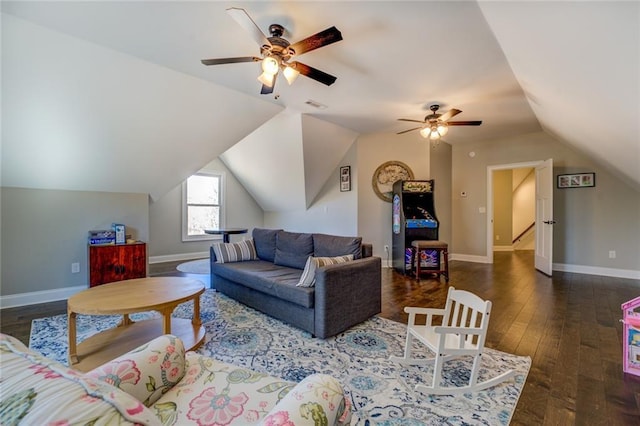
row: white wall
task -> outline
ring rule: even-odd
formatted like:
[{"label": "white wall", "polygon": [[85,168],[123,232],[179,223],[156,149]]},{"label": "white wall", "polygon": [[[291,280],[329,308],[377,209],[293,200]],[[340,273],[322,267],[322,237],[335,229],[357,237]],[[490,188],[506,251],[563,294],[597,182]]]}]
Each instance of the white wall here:
[{"label": "white wall", "polygon": [[[357,225],[357,196],[360,186],[357,173],[358,167],[357,160],[357,145],[353,144],[325,184],[311,206],[307,209],[273,212],[264,212],[264,225],[268,228],[280,228],[291,231],[300,232],[315,232],[348,236],[359,236]],[[347,192],[340,192],[339,166],[351,166],[352,182],[352,190]]]},{"label": "white wall", "polygon": [[[182,210],[182,185],[180,184],[156,201],[149,204],[149,230],[150,238],[149,250],[150,262],[164,261],[195,258],[209,255],[209,247],[216,240],[192,241],[183,242],[181,230]],[[222,171],[225,175],[225,213],[225,226],[249,228],[248,234],[230,236],[231,241],[250,237],[252,228],[263,226],[263,212],[256,202],[221,161],[216,159],[203,168],[202,171]]]},{"label": "white wall", "polygon": [[531,224],[535,222],[535,174],[534,169],[531,169],[524,179],[517,186],[513,191],[513,205],[512,236],[512,240],[526,230]]}]

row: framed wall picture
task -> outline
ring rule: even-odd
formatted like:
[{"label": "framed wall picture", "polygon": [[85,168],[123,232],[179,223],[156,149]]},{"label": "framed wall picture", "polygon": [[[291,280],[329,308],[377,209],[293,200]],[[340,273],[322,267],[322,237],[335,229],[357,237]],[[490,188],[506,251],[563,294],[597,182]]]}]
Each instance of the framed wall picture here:
[{"label": "framed wall picture", "polygon": [[344,166],[340,167],[340,191],[342,192],[346,192],[351,190],[351,179],[350,166]]},{"label": "framed wall picture", "polygon": [[557,176],[557,187],[561,189],[571,188],[590,187],[595,187],[595,173],[579,173],[577,174],[562,174]]}]

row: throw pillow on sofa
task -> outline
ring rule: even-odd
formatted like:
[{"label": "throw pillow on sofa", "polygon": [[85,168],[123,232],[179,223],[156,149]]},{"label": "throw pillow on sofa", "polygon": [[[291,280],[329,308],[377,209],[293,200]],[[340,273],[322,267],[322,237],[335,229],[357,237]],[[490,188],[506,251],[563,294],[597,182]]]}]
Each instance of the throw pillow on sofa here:
[{"label": "throw pillow on sofa", "polygon": [[274,262],[276,265],[285,266],[298,269],[304,269],[308,257],[313,255],[314,248],[312,234],[282,231],[277,233],[276,244],[276,250]]},{"label": "throw pillow on sofa", "polygon": [[333,257],[315,257],[309,256],[299,282],[296,286],[303,287],[313,287],[315,284],[315,273],[317,268],[329,265],[343,263],[354,260],[354,256],[350,254],[348,255]]},{"label": "throw pillow on sofa", "polygon": [[354,255],[354,259],[358,259],[362,257],[362,252],[361,248],[362,244],[362,237],[352,237],[329,235],[325,234],[313,233],[314,256],[319,257],[332,257],[350,254]]},{"label": "throw pillow on sofa", "polygon": [[257,255],[253,240],[249,239],[250,240],[245,240],[235,243],[218,243],[212,245],[216,258],[216,263],[224,263],[244,261],[253,260],[257,260]]}]

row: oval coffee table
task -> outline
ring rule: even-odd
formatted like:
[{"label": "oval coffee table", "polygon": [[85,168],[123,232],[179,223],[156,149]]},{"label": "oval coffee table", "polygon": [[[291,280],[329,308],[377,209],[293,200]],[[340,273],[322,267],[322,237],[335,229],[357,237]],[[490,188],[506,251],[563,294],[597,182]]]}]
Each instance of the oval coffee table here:
[{"label": "oval coffee table", "polygon": [[[194,350],[204,342],[205,330],[200,319],[200,302],[199,297],[205,290],[204,284],[196,279],[181,277],[149,277],[116,282],[93,287],[76,294],[69,298],[67,303],[69,346],[69,362],[72,367],[81,371],[88,371],[129,351],[163,334],[173,334],[183,341],[186,350]],[[95,334],[77,345],[76,338],[76,314],[99,315],[124,315],[117,327]],[[193,299],[193,316],[191,320],[171,317],[173,310],[180,304]],[[163,317],[134,322],[129,318],[129,314],[146,311],[158,311]]]}]

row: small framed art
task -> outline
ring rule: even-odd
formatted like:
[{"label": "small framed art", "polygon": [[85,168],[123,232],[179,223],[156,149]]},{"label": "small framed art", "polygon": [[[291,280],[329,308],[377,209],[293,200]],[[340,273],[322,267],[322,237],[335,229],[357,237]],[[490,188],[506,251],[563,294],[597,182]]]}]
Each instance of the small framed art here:
[{"label": "small framed art", "polygon": [[590,187],[595,187],[595,173],[579,173],[577,174],[562,174],[557,176],[557,187],[561,189],[571,188]]},{"label": "small framed art", "polygon": [[343,192],[350,191],[351,189],[351,179],[350,166],[344,166],[340,167],[340,191]]}]

